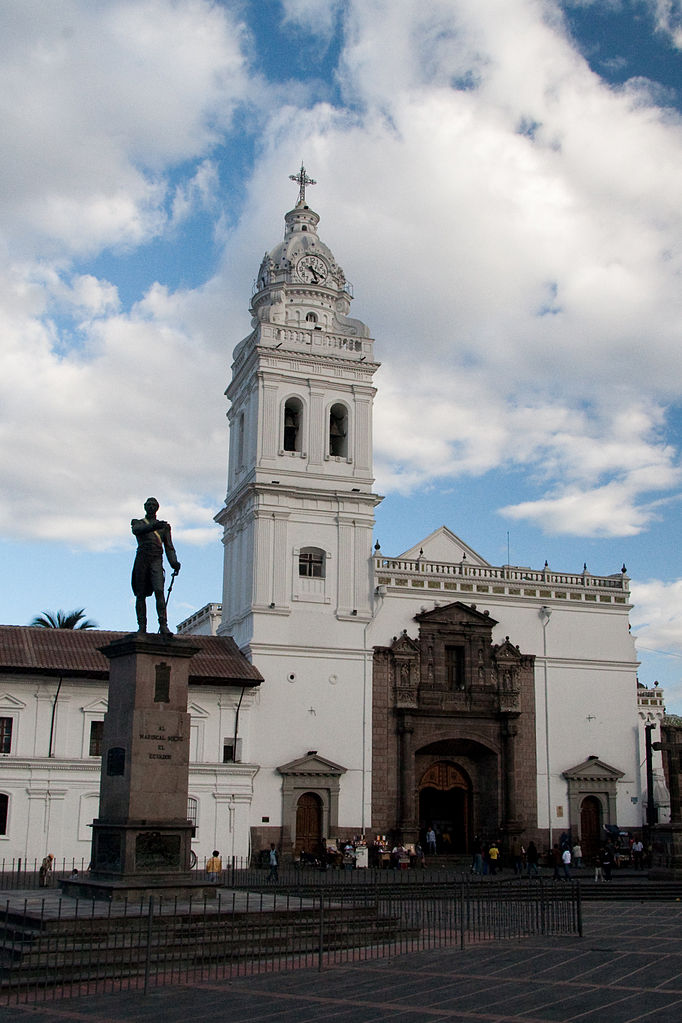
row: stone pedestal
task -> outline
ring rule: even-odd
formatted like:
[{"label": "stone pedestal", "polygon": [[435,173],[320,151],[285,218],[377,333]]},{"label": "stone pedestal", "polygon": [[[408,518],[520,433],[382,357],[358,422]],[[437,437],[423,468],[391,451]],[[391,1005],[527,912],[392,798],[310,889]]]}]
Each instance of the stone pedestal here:
[{"label": "stone pedestal", "polygon": [[[93,822],[91,869],[87,877],[62,883],[65,894],[115,898],[137,897],[155,893],[177,895],[204,885],[192,881],[190,859],[193,824],[187,819],[190,730],[190,717],[187,711],[189,661],[199,649],[184,639],[132,633],[101,649],[110,660],[109,707],[103,726],[102,759],[99,818]],[[215,888],[206,886],[209,895],[215,896]]]},{"label": "stone pedestal", "polygon": [[672,823],[664,825],[658,825],[653,828],[651,834],[651,839],[653,850],[652,865],[648,873],[649,878],[657,880],[682,880],[682,823]]}]

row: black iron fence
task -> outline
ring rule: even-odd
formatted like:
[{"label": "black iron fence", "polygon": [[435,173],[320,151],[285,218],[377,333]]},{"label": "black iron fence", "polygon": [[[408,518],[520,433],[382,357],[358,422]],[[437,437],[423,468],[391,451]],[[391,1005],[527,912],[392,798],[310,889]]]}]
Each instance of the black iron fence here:
[{"label": "black iron fence", "polygon": [[[316,861],[309,863],[291,862],[278,866],[276,875],[277,883],[288,890],[366,886],[403,886],[407,887],[467,883],[491,883],[503,878],[522,882],[526,875],[518,876],[510,869],[486,876],[472,874],[468,865],[449,861],[432,866],[420,867],[376,867],[358,868],[353,865],[341,863],[337,866],[321,866]],[[89,861],[71,859],[53,860],[51,869],[41,876],[41,860],[20,859],[0,860],[0,891],[37,889],[41,887],[59,888],[59,881],[73,876],[74,872],[88,876]],[[259,854],[248,858],[233,857],[224,858],[219,884],[231,888],[259,889],[272,886],[274,880],[265,856]],[[216,880],[206,869],[208,858],[194,858],[192,874],[195,881]],[[591,877],[590,872],[574,871],[574,878]],[[552,869],[540,870],[540,876],[549,879],[552,875]]]},{"label": "black iron fence", "polygon": [[340,888],[297,893],[285,892],[217,891],[216,898],[195,902],[155,897],[135,903],[119,902],[105,903],[61,898],[57,892],[13,894],[0,907],[0,1001],[27,1002],[133,988],[146,991],[152,986],[177,982],[188,983],[304,967],[322,969],[335,964],[412,952],[536,934],[555,935],[581,934],[580,885],[506,884],[490,883],[386,891],[379,886],[359,884],[350,892]]},{"label": "black iron fence", "polygon": [[[361,884],[408,884],[466,880],[470,872],[459,870],[451,864],[437,867],[398,869],[373,867],[357,869],[348,865],[321,868],[318,864],[296,863],[285,863],[278,868],[278,881],[284,885],[298,887]],[[42,859],[19,859],[0,860],[0,891],[36,889],[40,887],[57,887],[60,880],[74,876],[74,872],[87,876],[90,863],[85,859],[53,859],[48,873],[40,870]],[[233,857],[224,859],[220,882],[228,887],[257,888],[271,883],[270,870],[266,859],[257,855],[250,858]],[[208,858],[204,857],[193,860],[192,871],[195,880],[212,880],[206,869]]]}]

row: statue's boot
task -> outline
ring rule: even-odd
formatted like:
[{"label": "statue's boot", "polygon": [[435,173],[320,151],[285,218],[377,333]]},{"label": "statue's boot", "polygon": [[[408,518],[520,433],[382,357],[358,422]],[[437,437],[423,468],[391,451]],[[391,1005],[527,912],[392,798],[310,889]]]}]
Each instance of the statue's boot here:
[{"label": "statue's boot", "polygon": [[143,598],[138,598],[136,601],[136,611],[138,626],[138,633],[146,633],[147,629],[146,602]]},{"label": "statue's boot", "polygon": [[159,633],[163,636],[169,636],[173,635],[167,624],[167,615],[165,601],[162,593],[161,598],[157,597],[157,609],[159,625]]}]

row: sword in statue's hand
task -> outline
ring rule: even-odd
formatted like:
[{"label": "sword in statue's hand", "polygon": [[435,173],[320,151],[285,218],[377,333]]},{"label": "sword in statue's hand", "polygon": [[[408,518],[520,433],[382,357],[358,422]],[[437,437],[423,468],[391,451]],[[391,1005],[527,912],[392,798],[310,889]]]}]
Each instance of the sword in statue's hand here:
[{"label": "sword in statue's hand", "polygon": [[166,609],[168,607],[168,603],[175,579],[179,572],[179,569],[175,569],[172,574],[171,580],[166,597],[165,601],[166,605]]}]

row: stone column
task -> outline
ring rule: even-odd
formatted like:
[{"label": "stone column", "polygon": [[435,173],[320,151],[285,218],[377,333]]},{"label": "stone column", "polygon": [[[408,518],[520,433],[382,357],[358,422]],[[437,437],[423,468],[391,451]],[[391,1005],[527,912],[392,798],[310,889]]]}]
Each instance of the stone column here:
[{"label": "stone column", "polygon": [[502,735],[504,747],[503,775],[505,798],[505,828],[508,833],[521,832],[521,823],[518,819],[516,752],[516,739],[518,735],[518,726],[515,718],[506,717],[502,726]]},{"label": "stone column", "polygon": [[399,806],[398,821],[404,843],[416,842],[418,835],[418,828],[415,820],[414,795],[415,782],[414,775],[414,758],[412,746],[412,738],[414,731],[414,727],[407,714],[401,713],[399,717],[397,730],[398,738],[399,786]]},{"label": "stone column", "polygon": [[652,748],[661,750],[666,760],[668,789],[670,794],[670,822],[665,825],[657,825],[651,829],[650,834],[653,846],[653,864],[648,877],[655,879],[678,880],[682,879],[682,804],[680,788],[680,764],[682,760],[682,729],[676,726],[667,726],[664,722],[661,726],[662,742],[652,743]]}]

